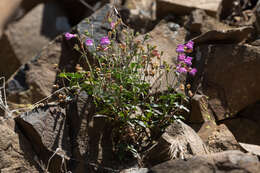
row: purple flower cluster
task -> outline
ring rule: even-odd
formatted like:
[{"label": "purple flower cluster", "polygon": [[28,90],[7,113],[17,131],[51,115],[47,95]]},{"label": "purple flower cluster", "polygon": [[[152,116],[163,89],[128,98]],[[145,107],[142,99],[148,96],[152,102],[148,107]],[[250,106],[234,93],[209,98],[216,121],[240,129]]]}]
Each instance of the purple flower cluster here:
[{"label": "purple flower cluster", "polygon": [[191,53],[193,50],[194,42],[192,41],[187,41],[189,42],[185,44],[181,44],[177,46],[176,51],[178,53],[178,57],[177,59],[179,63],[177,66],[177,72],[180,73],[188,73],[193,76],[196,74],[197,70],[196,68],[192,68],[192,57],[186,55],[186,53]]},{"label": "purple flower cluster", "polygon": [[[108,37],[109,36],[105,36],[100,39],[100,44],[104,49],[105,50],[109,48],[107,47],[111,42]],[[68,40],[69,40],[76,37],[78,36],[76,34],[72,34],[68,32],[64,34],[67,41]],[[94,44],[94,40],[89,38],[88,37],[85,41],[85,45],[90,47],[91,46],[95,45]]]}]

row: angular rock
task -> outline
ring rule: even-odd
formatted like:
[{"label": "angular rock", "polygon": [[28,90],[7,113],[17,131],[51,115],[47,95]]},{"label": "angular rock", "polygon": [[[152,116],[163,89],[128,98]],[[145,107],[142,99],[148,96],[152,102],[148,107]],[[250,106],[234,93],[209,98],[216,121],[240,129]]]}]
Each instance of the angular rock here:
[{"label": "angular rock", "polygon": [[195,43],[200,44],[217,44],[215,43],[221,44],[219,43],[225,44],[230,43],[228,44],[235,43],[239,43],[244,41],[249,38],[249,33],[250,35],[253,31],[253,27],[241,27],[239,28],[229,29],[221,31],[216,30],[212,30],[205,33],[193,39],[192,39]]},{"label": "angular rock", "polygon": [[145,161],[148,165],[152,166],[163,162],[168,160],[180,158],[182,159],[186,159],[191,157],[194,155],[199,155],[208,154],[208,150],[206,146],[201,139],[192,128],[191,128],[182,122],[180,121],[176,121],[166,129],[166,132],[162,135],[158,141],[158,143],[151,148],[147,153],[145,156]]},{"label": "angular rock", "polygon": [[160,18],[161,17],[165,16],[170,13],[180,15],[184,15],[189,14],[192,10],[196,9],[196,8],[205,10],[207,13],[215,17],[218,7],[222,0],[199,0],[195,1],[191,0],[181,0],[183,1],[175,0],[157,0],[157,14]]},{"label": "angular rock", "polygon": [[224,124],[217,125],[211,122],[208,122],[204,123],[198,132],[198,134],[206,145],[208,146],[210,152],[217,153],[215,152],[220,152],[230,150],[241,150],[242,152],[242,149],[237,141],[233,135],[229,130]]},{"label": "angular rock", "polygon": [[[43,107],[34,108],[33,110],[26,113],[20,116],[15,119],[16,122],[19,126],[23,133],[30,141],[34,150],[37,154],[40,160],[44,163],[46,168],[47,168],[48,163],[50,159],[49,172],[62,172],[57,167],[63,168],[62,161],[63,156],[66,161],[71,154],[70,151],[71,148],[69,139],[69,128],[67,120],[68,120],[65,114],[65,110],[57,104],[55,103],[53,104],[48,104]],[[59,150],[51,160],[52,156],[59,147]]]},{"label": "angular rock", "polygon": [[[209,96],[209,104],[213,112],[216,116],[217,120],[222,120],[227,118],[232,117],[237,113],[243,109],[259,100],[260,98],[259,84],[258,81],[260,81],[258,68],[260,64],[260,47],[253,46],[245,44],[244,45],[226,44],[218,44],[212,45],[202,46],[198,48],[196,65],[198,69],[198,73],[194,83],[194,88],[200,84],[199,90],[205,95]],[[200,78],[203,81],[199,81]]]},{"label": "angular rock", "polygon": [[192,123],[201,123],[209,121],[214,122],[215,122],[215,118],[212,114],[212,113],[208,107],[208,101],[205,95],[200,95],[196,94],[192,97],[191,102],[191,113],[189,118],[189,122]]},{"label": "angular rock", "polygon": [[20,66],[26,62],[31,59],[52,39],[59,34],[70,29],[70,24],[69,26],[68,20],[62,10],[57,4],[53,3],[46,3],[45,5],[41,4],[34,8],[31,12],[26,15],[20,20],[9,25],[3,36],[0,41],[0,45],[2,48],[0,51],[1,62],[0,69],[0,75],[9,78]]},{"label": "angular rock", "polygon": [[41,170],[38,165],[38,164],[35,159],[37,158],[37,157],[32,148],[30,143],[29,142],[21,132],[14,124],[14,121],[10,119],[6,120],[6,119],[1,118],[0,123],[0,130],[1,134],[0,141],[0,172],[7,173],[16,173],[23,172],[27,173],[36,172],[40,172]]},{"label": "angular rock", "polygon": [[235,118],[221,121],[221,123],[224,123],[233,134],[237,140],[239,142],[251,144],[260,145],[260,133],[259,135],[260,127],[259,125],[260,121],[259,115],[260,111],[260,103],[258,102],[256,103],[251,105],[247,107],[243,110],[237,114]]},{"label": "angular rock", "polygon": [[233,172],[240,173],[258,173],[260,170],[260,164],[257,158],[257,157],[251,155],[245,154],[239,151],[225,151],[227,152],[223,152],[209,155],[199,156],[195,156],[191,158],[186,161],[181,159],[169,161],[163,163],[155,166],[148,172],[151,173],[217,173],[215,172],[222,173],[229,173]]}]

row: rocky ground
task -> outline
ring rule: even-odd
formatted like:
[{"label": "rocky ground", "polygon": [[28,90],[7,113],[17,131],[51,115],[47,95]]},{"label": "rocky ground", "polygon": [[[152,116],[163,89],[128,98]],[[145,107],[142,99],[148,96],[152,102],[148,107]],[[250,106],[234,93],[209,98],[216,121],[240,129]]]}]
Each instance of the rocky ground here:
[{"label": "rocky ground", "polygon": [[[260,70],[260,1],[252,0],[137,0],[98,1],[90,0],[73,2],[69,0],[63,2],[49,1],[42,3],[29,0],[15,0],[13,4],[3,0],[0,4],[0,11],[5,13],[0,17],[0,74],[5,78],[6,84],[1,77],[1,106],[0,129],[1,133],[0,142],[0,172],[6,173],[35,172],[44,172],[57,173],[66,172],[81,173],[85,172],[160,173],[260,173]],[[164,51],[163,60],[175,65],[177,56],[175,51],[178,44],[191,40],[195,41],[194,64],[198,71],[195,77],[183,76],[183,84],[191,84],[191,102],[189,106],[190,112],[185,118],[184,122],[176,122],[168,127],[157,143],[144,154],[142,164],[135,162],[121,164],[115,161],[112,151],[109,126],[104,117],[93,117],[92,105],[88,102],[84,102],[87,98],[84,92],[66,106],[60,104],[54,93],[57,89],[59,69],[70,71],[75,71],[76,65],[82,63],[78,53],[73,49],[74,43],[65,39],[63,33],[67,31],[72,31],[80,34],[90,27],[85,18],[91,19],[94,23],[92,27],[95,37],[99,38],[110,29],[103,22],[106,13],[114,9],[114,4],[123,19],[130,27],[142,34],[149,33],[151,37],[148,42],[157,46],[158,50]],[[154,80],[154,89],[161,91],[165,89],[165,85]],[[7,100],[3,99],[6,93]]]}]

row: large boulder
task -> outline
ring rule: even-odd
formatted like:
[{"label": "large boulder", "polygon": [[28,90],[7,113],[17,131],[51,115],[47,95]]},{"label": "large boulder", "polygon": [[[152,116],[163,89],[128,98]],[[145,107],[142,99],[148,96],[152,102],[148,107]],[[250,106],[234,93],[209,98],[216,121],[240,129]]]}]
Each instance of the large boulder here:
[{"label": "large boulder", "polygon": [[209,155],[199,156],[195,156],[185,161],[180,159],[176,160],[168,161],[153,167],[150,171],[149,173],[216,173],[214,172],[223,173],[258,173],[260,170],[260,164],[256,156],[248,155],[250,154],[245,154],[239,151],[234,150],[232,151],[228,151]]},{"label": "large boulder", "polygon": [[[203,45],[198,47],[197,55],[197,59],[196,63],[199,70],[196,78],[194,84],[194,88],[199,85],[202,85],[198,88],[201,92],[209,97],[209,104],[213,112],[216,116],[217,120],[222,120],[227,118],[232,117],[240,111],[249,105],[254,103],[260,99],[260,92],[259,88],[260,74],[258,68],[260,64],[260,48],[256,46],[252,46],[247,44],[242,45],[232,44],[214,44],[212,45]],[[198,79],[202,79],[201,81]]]},{"label": "large boulder", "polygon": [[27,14],[21,19],[8,25],[8,27],[5,31],[0,41],[0,46],[2,47],[0,51],[1,64],[0,67],[0,75],[8,78],[23,64],[34,57],[40,50],[54,38],[59,34],[70,29],[70,26],[64,12],[58,4],[54,3],[47,3],[45,4],[40,4]]}]

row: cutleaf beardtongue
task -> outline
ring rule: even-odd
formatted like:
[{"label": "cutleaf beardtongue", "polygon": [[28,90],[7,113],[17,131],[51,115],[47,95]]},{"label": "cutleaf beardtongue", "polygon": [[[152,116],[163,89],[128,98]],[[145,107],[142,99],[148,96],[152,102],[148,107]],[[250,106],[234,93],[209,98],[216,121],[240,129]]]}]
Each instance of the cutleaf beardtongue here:
[{"label": "cutleaf beardtongue", "polygon": [[192,64],[192,60],[193,58],[189,56],[186,56],[186,53],[191,53],[193,51],[194,43],[193,41],[189,41],[185,44],[179,44],[176,49],[177,54],[178,52],[178,57],[177,59],[179,63],[176,68],[177,68],[177,72],[181,74],[182,73],[188,73],[193,76],[196,74],[197,70],[196,68],[191,68]]}]

